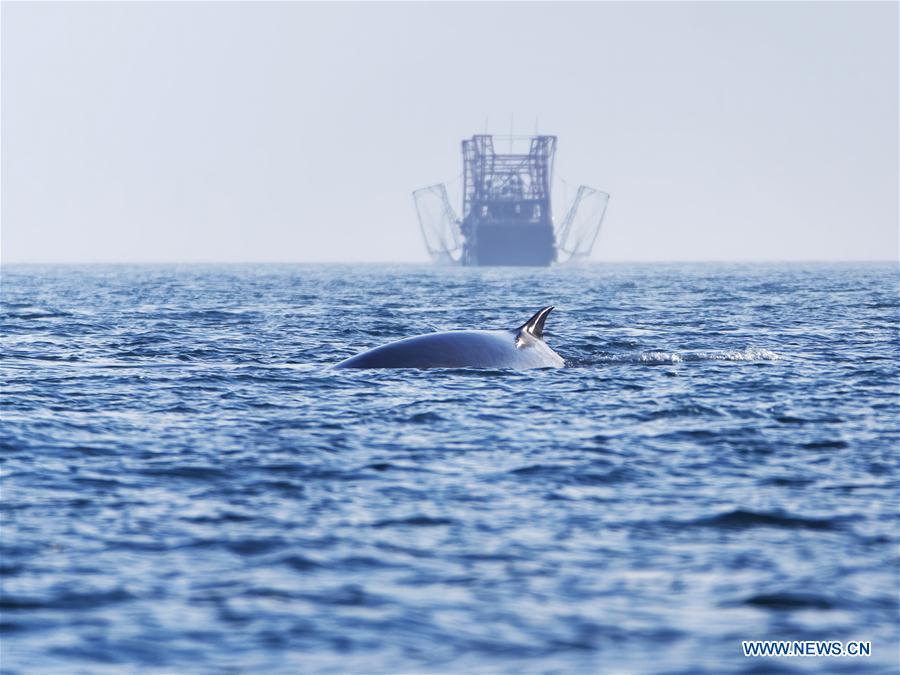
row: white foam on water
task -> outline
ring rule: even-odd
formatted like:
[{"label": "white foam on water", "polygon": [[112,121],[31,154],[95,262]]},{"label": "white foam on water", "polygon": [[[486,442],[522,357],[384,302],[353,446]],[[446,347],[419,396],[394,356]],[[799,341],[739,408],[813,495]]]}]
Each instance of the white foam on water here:
[{"label": "white foam on water", "polygon": [[728,350],[720,352],[713,352],[702,355],[703,358],[711,360],[742,361],[779,360],[783,357],[770,350],[762,348],[752,347],[748,347],[742,350]]},{"label": "white foam on water", "polygon": [[652,351],[641,353],[638,360],[642,363],[655,363],[659,364],[670,363],[679,363],[683,361],[683,359],[678,353],[659,351]]},{"label": "white foam on water", "polygon": [[686,362],[719,361],[767,361],[782,360],[781,356],[773,351],[763,348],[751,347],[738,350],[683,352],[672,352],[657,350],[642,352],[638,355],[625,357],[613,357],[605,360],[621,362],[635,362],[645,364],[676,364]]}]

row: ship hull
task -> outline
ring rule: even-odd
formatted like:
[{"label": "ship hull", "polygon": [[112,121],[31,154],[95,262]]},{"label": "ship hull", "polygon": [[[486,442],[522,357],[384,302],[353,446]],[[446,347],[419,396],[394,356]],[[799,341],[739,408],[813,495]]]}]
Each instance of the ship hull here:
[{"label": "ship hull", "polygon": [[462,261],[464,265],[475,266],[549,266],[556,260],[556,251],[554,234],[550,225],[538,224],[489,224],[481,223],[477,228],[473,228],[472,236],[466,239]]}]

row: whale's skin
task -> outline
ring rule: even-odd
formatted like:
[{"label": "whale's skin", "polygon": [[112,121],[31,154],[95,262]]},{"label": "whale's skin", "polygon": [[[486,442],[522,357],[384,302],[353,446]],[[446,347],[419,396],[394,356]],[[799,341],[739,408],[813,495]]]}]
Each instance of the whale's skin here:
[{"label": "whale's skin", "polygon": [[367,351],[339,363],[335,368],[482,368],[503,368],[522,369],[563,367],[566,363],[540,337],[536,337],[523,330],[457,330],[421,335],[402,339]]}]

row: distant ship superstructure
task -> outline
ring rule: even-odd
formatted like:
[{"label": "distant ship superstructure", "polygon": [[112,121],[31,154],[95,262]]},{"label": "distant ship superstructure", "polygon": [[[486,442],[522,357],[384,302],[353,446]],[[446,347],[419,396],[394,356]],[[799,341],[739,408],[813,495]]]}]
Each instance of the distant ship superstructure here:
[{"label": "distant ship superstructure", "polygon": [[[509,138],[511,151],[506,154],[496,152],[492,135],[476,135],[462,142],[463,166],[462,219],[458,218],[450,204],[445,185],[439,184],[413,192],[420,224],[429,253],[435,261],[468,265],[512,265],[547,266],[554,262],[586,257],[591,251],[602,221],[609,195],[581,185],[569,210],[559,225],[555,229],[551,203],[551,190],[557,137],[545,135]],[[526,152],[512,153],[513,140],[528,142]]]}]

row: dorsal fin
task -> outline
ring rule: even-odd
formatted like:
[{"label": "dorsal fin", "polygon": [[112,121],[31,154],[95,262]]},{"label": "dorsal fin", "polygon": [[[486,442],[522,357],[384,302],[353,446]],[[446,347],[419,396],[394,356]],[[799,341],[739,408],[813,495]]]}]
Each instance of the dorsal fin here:
[{"label": "dorsal fin", "polygon": [[549,314],[554,308],[553,306],[546,306],[537,312],[527,321],[517,329],[517,333],[525,332],[536,338],[543,339],[543,330],[546,319]]}]

